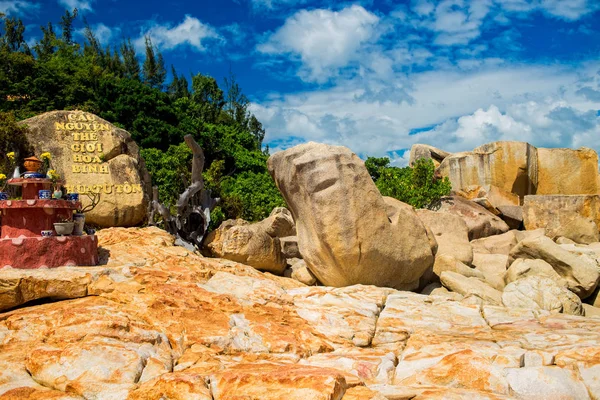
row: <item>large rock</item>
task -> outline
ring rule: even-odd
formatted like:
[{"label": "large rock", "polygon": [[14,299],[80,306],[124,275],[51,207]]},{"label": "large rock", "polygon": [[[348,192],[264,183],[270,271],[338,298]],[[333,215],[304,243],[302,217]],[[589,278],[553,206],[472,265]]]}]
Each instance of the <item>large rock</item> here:
[{"label": "large rock", "polygon": [[566,237],[578,243],[590,243],[599,241],[598,227],[600,226],[600,196],[596,195],[547,195],[543,196],[526,196],[523,209],[525,229],[529,230],[545,228],[547,236],[554,237]]},{"label": "large rock", "polygon": [[485,281],[496,289],[502,291],[505,285],[504,280],[504,276],[507,270],[509,255],[499,254],[488,254],[474,253],[473,265],[477,271],[482,273]]},{"label": "large rock", "polygon": [[551,149],[547,148],[542,148],[538,149],[538,182],[536,194],[541,195],[551,195],[555,194],[570,195],[580,195],[584,194],[593,195],[598,194],[599,190],[598,183],[598,154],[592,149],[583,147],[579,149],[555,148]]},{"label": "large rock", "polygon": [[[102,227],[121,226],[134,226],[143,222],[146,216],[151,182],[143,161],[140,156],[138,147],[127,132],[92,114],[80,111],[52,111],[23,121],[29,128],[28,139],[38,156],[43,152],[50,152],[52,156],[52,166],[61,176],[69,192],[88,193],[100,193],[100,202],[94,210],[86,214],[86,222]],[[89,201],[86,196],[79,196],[85,206]]]},{"label": "large rock", "polygon": [[581,254],[577,254],[567,251],[546,236],[523,240],[511,250],[510,257],[514,260],[519,258],[530,259],[540,259],[545,261],[553,267],[553,269],[567,281],[568,288],[583,299],[591,295],[598,285],[600,278],[600,268],[595,259],[587,255]]},{"label": "large rock", "polygon": [[410,152],[409,165],[412,166],[416,160],[421,158],[430,159],[433,161],[436,168],[440,165],[443,160],[451,154],[443,150],[428,145],[422,144],[415,144],[411,147]]},{"label": "large rock", "polygon": [[450,213],[461,217],[465,222],[469,230],[469,240],[482,238],[507,232],[510,229],[507,224],[498,217],[491,213],[483,207],[471,201],[465,199],[459,196],[448,196],[441,199],[438,210]]},{"label": "large rock", "polygon": [[568,287],[566,280],[559,275],[550,264],[543,260],[539,259],[525,259],[519,258],[514,261],[506,271],[504,278],[505,283],[509,284],[517,280],[533,276],[548,278],[556,282],[559,287]]},{"label": "large rock", "polygon": [[433,232],[438,246],[436,257],[443,254],[449,255],[470,266],[473,258],[473,251],[469,241],[468,233],[469,233],[467,225],[461,217],[445,212],[437,212],[424,209],[415,210],[422,223]]},{"label": "large rock", "polygon": [[445,271],[441,273],[440,280],[443,286],[454,292],[461,294],[466,297],[472,297],[477,301],[481,301],[483,304],[494,305],[502,305],[502,293],[488,284],[477,278],[473,277],[466,277],[458,273],[450,271]]},{"label": "large rock", "polygon": [[505,233],[474,240],[471,243],[474,253],[489,254],[499,254],[508,255],[511,249],[518,243],[516,231],[511,230]]},{"label": "large rock", "polygon": [[510,283],[505,288],[502,295],[502,299],[504,306],[512,308],[526,308],[540,310],[546,310],[552,313],[562,313],[574,315],[584,315],[581,300],[576,295],[567,289],[558,285],[554,280],[545,277],[537,276],[529,276]]},{"label": "large rock", "polygon": [[471,268],[455,258],[451,256],[446,254],[437,255],[434,263],[433,270],[434,274],[439,278],[444,271],[450,271],[458,273],[466,277],[475,277],[480,279],[484,279],[484,275],[479,271],[475,269]]},{"label": "large rock", "polygon": [[436,172],[439,175],[449,177],[453,190],[459,191],[470,186],[480,186],[493,185],[507,192],[516,194],[521,198],[528,194],[535,193],[538,179],[537,172],[537,152],[535,147],[525,142],[494,142],[480,146],[471,152],[455,153],[445,158]]},{"label": "large rock", "polygon": [[362,161],[347,148],[313,143],[307,143],[272,155],[268,161],[268,168],[291,211],[295,221],[300,251],[309,268],[323,284],[340,287],[359,283],[400,288],[416,288],[420,277],[433,263],[433,254],[425,228],[411,207],[399,202],[395,206],[385,202],[373,182]]},{"label": "large rock", "polygon": [[263,271],[267,271],[281,276],[287,266],[285,254],[282,250],[281,241],[277,235],[289,235],[293,221],[288,210],[272,212],[268,218],[253,225],[241,219],[224,221],[219,228],[209,234],[206,239],[204,247],[206,252],[213,256],[224,258],[249,265]]}]

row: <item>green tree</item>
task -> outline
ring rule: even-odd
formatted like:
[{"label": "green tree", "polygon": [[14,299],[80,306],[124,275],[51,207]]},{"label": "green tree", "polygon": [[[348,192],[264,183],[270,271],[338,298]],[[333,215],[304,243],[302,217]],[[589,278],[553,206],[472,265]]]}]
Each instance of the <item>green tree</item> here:
[{"label": "green tree", "polygon": [[145,51],[146,57],[143,66],[143,82],[153,88],[161,89],[166,79],[166,71],[162,54],[154,46],[150,37],[146,35],[145,40]]},{"label": "green tree", "polygon": [[120,52],[123,59],[124,69],[124,76],[130,79],[140,80],[140,67],[139,62],[137,58],[135,50],[132,44],[130,39],[121,43]]},{"label": "green tree", "polygon": [[78,14],[78,9],[76,8],[72,11],[66,10],[59,23],[62,29],[62,38],[64,42],[68,45],[73,44],[73,21],[77,18]]},{"label": "green tree", "polygon": [[423,208],[430,205],[444,196],[449,194],[451,190],[451,185],[448,178],[440,179],[435,179],[435,167],[432,160],[423,158],[416,160],[412,167],[398,168],[389,165],[390,161],[388,157],[380,158],[376,158],[370,157],[366,160],[365,164],[375,183],[382,195],[392,197],[418,208]]}]

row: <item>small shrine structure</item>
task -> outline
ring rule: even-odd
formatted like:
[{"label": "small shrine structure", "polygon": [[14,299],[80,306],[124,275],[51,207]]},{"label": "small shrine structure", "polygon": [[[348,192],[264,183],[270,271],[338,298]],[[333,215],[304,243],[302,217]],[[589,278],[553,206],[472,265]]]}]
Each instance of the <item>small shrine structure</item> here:
[{"label": "small shrine structure", "polygon": [[50,190],[53,184],[52,179],[40,178],[15,178],[7,181],[9,185],[20,186],[22,190],[22,200],[0,200],[0,213],[1,217],[0,234],[0,268],[9,267],[21,269],[52,268],[62,266],[90,266],[98,264],[98,243],[96,235],[66,236],[44,236],[42,232],[54,231],[54,223],[73,220],[73,211],[81,208],[80,202],[60,199],[39,199],[39,190]]}]

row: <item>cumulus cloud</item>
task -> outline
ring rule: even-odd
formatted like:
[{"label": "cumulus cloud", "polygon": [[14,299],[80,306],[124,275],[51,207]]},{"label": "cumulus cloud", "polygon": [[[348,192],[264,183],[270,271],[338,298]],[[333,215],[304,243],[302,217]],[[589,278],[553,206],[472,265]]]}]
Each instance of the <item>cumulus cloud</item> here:
[{"label": "cumulus cloud", "polygon": [[541,11],[548,16],[569,21],[575,21],[599,9],[600,5],[596,0],[495,0],[503,9],[509,12],[528,13],[534,11]]},{"label": "cumulus cloud", "polygon": [[320,9],[308,11],[304,10],[298,12],[286,20],[283,26],[273,33],[262,43],[257,46],[257,51],[271,55],[290,55],[301,61],[303,66],[300,72],[308,81],[325,82],[331,76],[350,63],[358,59],[360,47],[376,38],[376,27],[380,18],[357,4],[338,11]]},{"label": "cumulus cloud", "polygon": [[169,24],[154,24],[149,28],[144,30],[138,39],[135,40],[135,44],[138,49],[143,49],[145,45],[145,37],[150,36],[154,44],[162,50],[170,50],[182,45],[186,45],[198,52],[203,52],[207,50],[205,46],[206,41],[212,39],[222,40],[222,38],[216,30],[211,26],[202,22],[198,19],[187,14],[184,19],[180,24],[173,26]]},{"label": "cumulus cloud", "polygon": [[[411,85],[405,89],[412,101],[394,102],[372,102],[369,96],[370,81],[355,79],[342,82],[332,88],[315,90],[277,98],[253,105],[253,111],[266,127],[266,143],[276,143],[275,149],[286,148],[286,138],[295,137],[295,142],[312,140],[348,146],[359,154],[380,156],[394,154],[397,164],[405,163],[403,149],[409,149],[413,143],[427,143],[453,152],[470,150],[484,143],[497,140],[523,140],[539,146],[558,147],[578,147],[584,145],[600,147],[593,138],[600,125],[596,111],[600,106],[600,102],[583,101],[582,96],[576,93],[583,71],[558,67],[499,65],[493,64],[466,71],[455,67],[451,69],[415,73],[408,76]],[[595,74],[596,69],[590,67],[584,70],[587,75]]]},{"label": "cumulus cloud", "polygon": [[70,10],[77,8],[79,12],[92,11],[93,11],[92,4],[95,0],[58,0],[58,3],[66,8]]},{"label": "cumulus cloud", "polygon": [[17,1],[0,1],[0,13],[8,15],[20,15],[30,13],[39,10],[40,4],[35,3],[31,3],[27,1],[15,0]]}]

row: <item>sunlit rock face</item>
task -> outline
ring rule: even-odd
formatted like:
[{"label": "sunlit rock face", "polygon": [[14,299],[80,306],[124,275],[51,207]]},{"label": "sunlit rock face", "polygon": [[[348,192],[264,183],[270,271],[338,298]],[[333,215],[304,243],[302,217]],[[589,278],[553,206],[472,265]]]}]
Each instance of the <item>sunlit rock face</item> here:
[{"label": "sunlit rock face", "polygon": [[[174,239],[159,228],[113,228],[98,232],[103,265],[95,267],[60,268],[49,270],[0,270],[0,398],[49,400],[118,399],[226,400],[237,399],[267,400],[504,399],[548,398],[585,399],[600,398],[600,318],[555,314],[537,307],[531,309],[469,304],[434,295],[429,296],[361,284],[346,287],[306,286],[294,280],[260,272],[254,268],[228,260],[204,258],[172,243]],[[47,299],[47,304],[21,303]]]},{"label": "sunlit rock face", "polygon": [[268,161],[269,170],[285,199],[297,225],[297,234],[300,251],[309,268],[324,285],[340,287],[355,284],[368,284],[398,288],[414,288],[420,277],[433,264],[433,256],[424,226],[411,208],[397,207],[386,204],[361,160],[347,148],[322,144],[308,143],[274,154]]}]

